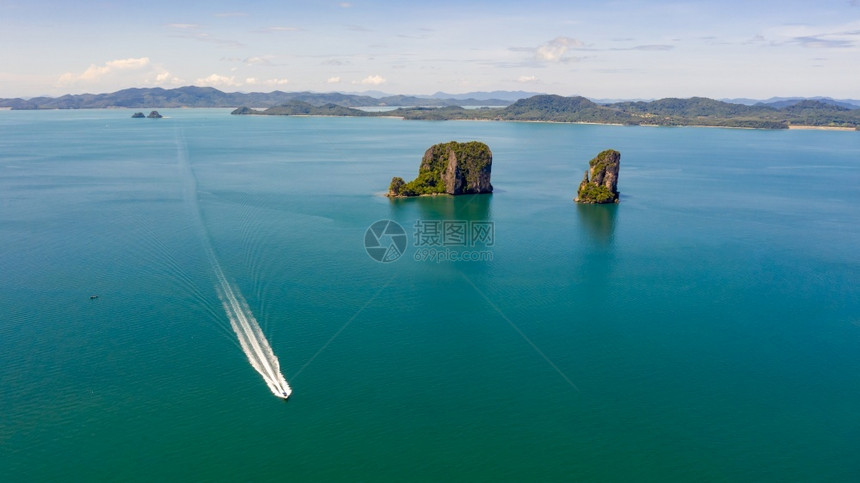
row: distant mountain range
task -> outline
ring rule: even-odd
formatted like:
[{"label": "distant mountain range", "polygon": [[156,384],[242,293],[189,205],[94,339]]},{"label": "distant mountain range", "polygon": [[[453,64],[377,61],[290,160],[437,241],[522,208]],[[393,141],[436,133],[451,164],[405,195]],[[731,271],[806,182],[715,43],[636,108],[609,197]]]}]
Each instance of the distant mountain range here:
[{"label": "distant mountain range", "polygon": [[276,91],[268,93],[226,93],[214,88],[189,86],[172,89],[154,88],[132,88],[105,94],[90,94],[68,95],[54,98],[48,97],[0,99],[0,107],[16,109],[55,109],[120,108],[231,107],[243,106],[270,107],[293,101],[300,101],[319,106],[327,104],[335,104],[346,107],[415,106],[438,107],[461,105],[508,106],[512,101],[501,99],[475,99],[471,98],[455,99],[395,95],[377,98],[365,95],[335,93],[289,92]]},{"label": "distant mountain range", "polygon": [[791,126],[810,126],[858,129],[860,125],[860,109],[851,109],[818,100],[803,100],[779,108],[759,103],[754,105],[735,104],[712,99],[697,97],[687,99],[669,98],[649,102],[637,101],[602,105],[580,96],[568,97],[553,95],[537,95],[525,99],[521,99],[504,108],[465,109],[457,106],[434,108],[423,107],[401,108],[386,112],[368,112],[333,104],[316,106],[300,101],[294,101],[262,111],[254,110],[246,107],[235,110],[232,114],[253,115],[301,115],[368,116],[396,116],[412,120],[487,120],[577,122],[632,125],[739,127],[744,128],[785,129]]},{"label": "distant mountain range", "polygon": [[[57,97],[14,98],[0,99],[0,108],[23,109],[49,109],[126,108],[225,107],[252,106],[258,108],[268,108],[294,101],[305,102],[313,106],[332,104],[345,107],[429,107],[484,106],[505,107],[517,101],[542,95],[536,92],[518,91],[478,91],[459,94],[440,92],[430,95],[393,95],[376,91],[357,93],[315,93],[311,92],[227,93],[211,87],[188,86],[173,89],[153,88],[130,88],[111,93],[68,95]],[[860,109],[860,100],[834,99],[827,97],[804,98],[800,97],[775,97],[764,100],[741,98],[720,100],[727,103],[751,106],[766,106],[779,109],[792,106],[806,100],[812,100],[833,106],[851,109]],[[591,98],[590,101],[603,106],[610,106],[632,102],[649,102],[653,100],[627,99],[599,99]]]},{"label": "distant mountain range", "polygon": [[[425,99],[445,99],[468,100],[501,100],[508,101],[509,104],[517,100],[543,94],[539,92],[515,91],[495,90],[497,91],[478,91],[456,94],[445,93],[440,91],[430,95],[415,95],[414,97]],[[369,96],[379,98],[392,96],[394,94],[373,90],[368,91],[356,92],[344,92],[347,94]]]},{"label": "distant mountain range", "polygon": [[[86,94],[51,97],[0,99],[0,107],[15,109],[155,108],[248,106],[233,112],[240,114],[364,116],[394,115],[409,119],[446,120],[451,119],[473,119],[608,123],[632,125],[694,125],[780,129],[795,125],[853,128],[860,126],[860,101],[825,98],[773,98],[762,101],[750,99],[734,99],[730,102],[699,97],[682,99],[670,98],[648,101],[595,102],[580,96],[567,97],[515,91],[472,92],[464,94],[448,94],[440,92],[428,97],[397,95],[373,96],[362,94],[296,92],[244,93],[226,93],[214,88],[189,86],[174,89],[152,88],[133,88],[105,94]],[[369,113],[355,108],[398,107],[393,112]],[[484,106],[478,109],[466,109],[461,106]]]},{"label": "distant mountain range", "polygon": [[850,109],[855,109],[860,108],[860,100],[844,99],[835,99],[828,97],[816,96],[818,97],[774,97],[764,100],[758,100],[745,98],[725,99],[720,100],[731,103],[749,105],[764,105],[779,108],[791,106],[805,100],[821,101],[820,102]]},{"label": "distant mountain range", "polygon": [[438,92],[427,97],[438,99],[448,99],[465,100],[469,99],[486,100],[493,100],[498,99],[508,101],[509,104],[521,99],[527,98],[542,94],[538,92],[514,91],[500,91],[498,90],[489,92],[481,91],[472,92],[460,94],[450,94],[443,92]]}]

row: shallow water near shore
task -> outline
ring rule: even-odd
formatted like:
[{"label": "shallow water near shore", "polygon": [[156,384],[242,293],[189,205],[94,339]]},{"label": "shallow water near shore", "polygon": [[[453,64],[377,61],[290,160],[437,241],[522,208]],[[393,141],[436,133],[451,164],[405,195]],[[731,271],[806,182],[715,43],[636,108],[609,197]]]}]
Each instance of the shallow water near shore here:
[{"label": "shallow water near shore", "polygon": [[[224,109],[163,109],[164,119],[131,119],[127,110],[0,111],[0,467],[6,481],[85,480],[441,480],[589,480],[846,481],[860,478],[860,254],[860,133],[479,122],[426,122],[391,119],[232,116]],[[486,142],[493,151],[492,195],[389,200],[381,195],[393,175],[412,180],[427,146],[452,140]],[[273,397],[238,345],[222,307],[201,237],[207,237],[229,282],[240,291],[266,336],[294,393],[288,402]],[[478,262],[424,259],[414,233],[436,221],[491,222],[494,238],[469,248],[492,254]],[[621,151],[620,205],[582,207],[571,202],[589,159],[607,147]],[[409,243],[399,260],[379,264],[365,250],[365,231],[377,220],[393,220],[404,228]],[[184,191],[190,184],[179,160],[187,155],[205,234],[198,231]]]}]

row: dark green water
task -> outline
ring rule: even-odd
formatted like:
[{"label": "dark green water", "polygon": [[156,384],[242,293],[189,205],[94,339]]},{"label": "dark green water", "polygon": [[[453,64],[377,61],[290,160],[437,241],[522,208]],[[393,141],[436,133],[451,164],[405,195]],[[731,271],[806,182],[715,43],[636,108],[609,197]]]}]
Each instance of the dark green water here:
[{"label": "dark green water", "polygon": [[[857,481],[860,469],[860,133],[626,127],[520,123],[408,122],[392,119],[230,117],[227,110],[164,110],[165,120],[131,119],[129,110],[0,113],[0,472],[4,481],[107,480],[288,480],[401,481],[406,480]],[[427,146],[450,140],[484,140],[494,152],[494,195],[390,201],[381,195],[393,175],[411,179]],[[294,392],[288,403],[273,397],[238,346],[218,297],[195,216],[199,216],[227,277],[240,289],[274,348]],[[492,221],[496,230],[491,262],[416,262],[413,225],[419,220]],[[620,206],[576,206],[571,200],[588,160],[605,147],[621,150]],[[364,250],[365,229],[380,218],[398,221],[410,236],[406,254],[394,263],[377,263]],[[195,184],[199,214],[184,191]],[[184,155],[192,167],[194,181],[180,167]]]}]

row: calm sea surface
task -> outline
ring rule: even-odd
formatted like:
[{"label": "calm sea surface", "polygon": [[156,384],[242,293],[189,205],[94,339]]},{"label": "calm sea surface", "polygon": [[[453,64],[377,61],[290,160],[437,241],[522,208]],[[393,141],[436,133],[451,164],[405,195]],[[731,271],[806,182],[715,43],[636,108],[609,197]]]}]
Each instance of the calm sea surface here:
[{"label": "calm sea surface", "polygon": [[[379,480],[858,481],[860,470],[860,133],[477,122],[428,122],[376,119],[229,116],[229,110],[162,110],[164,120],[131,119],[129,110],[0,112],[0,479],[7,481]],[[414,178],[424,149],[439,141],[484,141],[493,149],[493,195],[390,200],[382,196],[392,176]],[[239,347],[217,294],[207,242],[267,336],[295,393],[287,403],[272,396]],[[446,221],[493,227],[494,243],[476,245],[491,261],[425,261],[415,230]],[[589,159],[607,147],[621,151],[620,206],[576,206],[571,200]],[[403,225],[409,241],[402,258],[390,263],[377,263],[365,252],[365,230],[385,218]]]}]

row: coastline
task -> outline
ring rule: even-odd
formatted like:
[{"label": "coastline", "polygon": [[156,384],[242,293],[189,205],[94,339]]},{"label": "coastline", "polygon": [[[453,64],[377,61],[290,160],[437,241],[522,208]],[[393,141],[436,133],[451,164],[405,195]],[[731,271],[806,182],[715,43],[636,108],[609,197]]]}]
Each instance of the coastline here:
[{"label": "coastline", "polygon": [[857,131],[858,129],[850,127],[821,126],[801,125],[789,125],[788,130],[814,130],[837,131]]},{"label": "coastline", "polygon": [[431,197],[446,196],[451,197],[456,196],[449,193],[430,193],[415,195],[395,195],[388,191],[382,195],[390,199],[405,199],[427,197]]},{"label": "coastline", "polygon": [[[678,128],[709,128],[730,129],[753,130],[778,131],[781,130],[812,130],[835,131],[858,131],[860,128],[846,127],[822,126],[796,125],[790,125],[786,128],[780,129],[761,127],[729,126],[689,124],[666,125],[647,123],[649,124],[637,124],[629,125],[630,127]],[[546,123],[547,124],[566,124],[589,125],[619,126],[624,127],[628,125],[619,123],[608,123],[577,121],[527,120],[493,119],[451,119],[451,121],[492,122]],[[400,119],[408,120],[402,117]]]},{"label": "coastline", "polygon": [[[643,123],[630,126],[651,127],[669,127],[708,128],[738,129],[747,130],[799,130],[822,131],[840,131],[845,132],[860,131],[860,127],[821,126],[809,125],[789,125],[785,128],[779,129],[763,127],[728,126],[688,124],[665,125],[650,123]],[[466,118],[458,119],[434,119],[434,121],[498,122],[534,123],[619,126],[624,127],[628,125],[620,123],[605,123],[590,121],[523,120],[509,119]],[[265,114],[262,107],[251,108],[256,112],[243,115],[262,116],[315,117],[351,117],[360,118],[367,117],[397,119],[408,121],[421,119],[409,119],[401,115],[395,115],[345,116],[333,114]],[[139,108],[121,107],[113,107],[89,108],[74,108],[16,109],[26,111],[65,111],[88,110],[120,110],[131,111]],[[232,109],[228,107],[193,107],[184,106],[180,107],[164,107],[160,109],[210,109],[215,110]],[[0,111],[13,111],[17,110],[6,106],[0,107]]]},{"label": "coastline", "polygon": [[[542,120],[526,120],[504,119],[450,119],[450,121],[489,122],[537,123],[540,124],[562,124],[585,125],[632,127],[672,128],[713,128],[732,129],[755,130],[785,130],[781,129],[752,127],[734,126],[701,125],[687,124],[670,125],[652,124],[634,124],[628,125],[620,123],[607,123],[583,121],[564,121]],[[840,130],[846,130],[853,131],[853,128],[833,128]],[[409,120],[403,117],[400,119]]]}]

